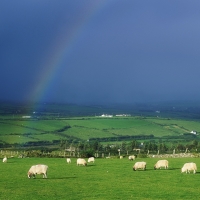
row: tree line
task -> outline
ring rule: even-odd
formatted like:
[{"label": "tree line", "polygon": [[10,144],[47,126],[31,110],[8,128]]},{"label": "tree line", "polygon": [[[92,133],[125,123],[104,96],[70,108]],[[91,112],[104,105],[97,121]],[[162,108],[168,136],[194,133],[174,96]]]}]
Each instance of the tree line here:
[{"label": "tree line", "polygon": [[90,142],[88,141],[75,143],[71,143],[71,144],[66,140],[62,140],[60,144],[60,149],[62,150],[66,150],[70,148],[70,147],[74,147],[76,149],[73,151],[77,152],[84,157],[95,156],[97,152],[98,153],[103,153],[106,155],[120,155],[141,154],[150,154],[148,153],[155,154],[173,153],[192,152],[200,152],[200,143],[196,140],[194,140],[186,144],[180,143],[179,142],[175,143],[169,142],[169,143],[161,141],[155,142],[156,141],[142,142],[135,140],[133,140],[129,142],[124,141],[120,143],[112,144],[114,143],[108,143],[104,144],[98,141],[94,141]]},{"label": "tree line", "polygon": [[[115,155],[145,154],[151,154],[180,153],[188,151],[193,152],[200,152],[200,142],[197,140],[191,140],[180,142],[182,141],[170,140],[164,141],[161,139],[157,140],[152,140],[141,142],[141,140],[134,139],[130,141],[117,141],[101,142],[97,140],[78,141],[74,138],[70,138],[66,140],[41,141],[28,142],[23,144],[9,144],[0,141],[0,148],[3,149],[18,149],[18,150],[22,149],[27,151],[32,150],[39,150],[40,152],[49,153],[58,150],[71,153],[71,155],[78,155],[84,157],[94,156],[98,154],[111,155]],[[73,153],[68,149],[74,148]]]}]

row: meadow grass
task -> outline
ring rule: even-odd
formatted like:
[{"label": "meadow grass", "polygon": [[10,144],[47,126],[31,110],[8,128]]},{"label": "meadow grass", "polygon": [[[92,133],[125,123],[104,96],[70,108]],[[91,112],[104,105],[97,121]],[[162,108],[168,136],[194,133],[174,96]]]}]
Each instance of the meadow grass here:
[{"label": "meadow grass", "polygon": [[[81,166],[76,166],[76,158],[72,158],[72,164],[67,164],[65,158],[25,158],[21,159],[17,158],[8,158],[8,162],[0,164],[1,177],[0,182],[1,186],[0,189],[1,199],[9,200],[36,199],[70,199],[74,200],[79,199],[97,199],[101,200],[108,199],[149,199],[199,199],[200,191],[198,186],[200,175],[199,171],[195,174],[181,174],[180,170],[185,162],[195,162],[200,167],[200,158],[169,158],[169,170],[154,170],[153,167],[158,159],[154,158],[148,158],[140,159],[138,158],[134,161],[129,161],[128,158],[121,159],[115,158],[107,159],[99,158],[95,160],[95,163],[89,163],[87,167]],[[27,172],[31,165],[35,165],[36,164],[46,164],[49,166],[47,179],[43,179],[41,175],[37,175],[35,179],[28,179]],[[132,171],[133,164],[137,161],[143,161],[147,162],[147,167],[146,171]]]},{"label": "meadow grass", "polygon": [[[22,143],[30,141],[37,141],[44,140],[49,141],[61,139],[65,139],[71,136],[77,138],[81,140],[87,140],[93,138],[109,138],[125,136],[144,135],[154,135],[155,137],[172,136],[180,136],[193,130],[200,132],[200,125],[199,121],[189,121],[185,120],[156,118],[147,117],[143,118],[139,117],[115,118],[108,119],[97,117],[87,117],[83,118],[69,118],[65,119],[45,120],[44,119],[38,120],[6,120],[0,120],[1,127],[0,136],[2,141],[10,143]],[[8,135],[17,135],[10,140]],[[17,137],[21,135],[21,138]]]}]

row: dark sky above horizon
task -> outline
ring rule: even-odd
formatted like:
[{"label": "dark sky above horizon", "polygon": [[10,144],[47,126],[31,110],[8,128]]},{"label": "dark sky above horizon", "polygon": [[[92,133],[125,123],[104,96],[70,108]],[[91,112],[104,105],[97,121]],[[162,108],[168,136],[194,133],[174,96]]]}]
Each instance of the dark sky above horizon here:
[{"label": "dark sky above horizon", "polygon": [[75,103],[125,103],[178,100],[200,100],[199,86],[200,62],[200,11],[200,1],[178,0],[161,1],[157,0],[83,0],[59,0],[55,1],[43,0],[1,0],[0,5],[0,70],[1,74],[0,85],[0,100],[35,101],[41,101]]}]

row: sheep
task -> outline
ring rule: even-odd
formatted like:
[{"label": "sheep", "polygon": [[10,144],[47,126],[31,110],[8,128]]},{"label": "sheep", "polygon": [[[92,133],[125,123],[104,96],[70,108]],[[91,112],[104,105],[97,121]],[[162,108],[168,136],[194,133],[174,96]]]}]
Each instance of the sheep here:
[{"label": "sheep", "polygon": [[136,171],[137,169],[141,169],[146,170],[146,162],[136,162],[133,167],[133,170]]},{"label": "sheep", "polygon": [[66,159],[66,160],[68,164],[71,163],[71,159],[69,158]]},{"label": "sheep", "polygon": [[3,159],[3,163],[6,163],[7,162],[7,158],[6,155]]},{"label": "sheep", "polygon": [[123,159],[123,156],[120,156],[120,159]]},{"label": "sheep", "polygon": [[161,169],[161,167],[165,167],[163,168],[168,169],[168,161],[166,160],[161,160],[157,161],[157,162],[154,166],[155,171],[157,169]]},{"label": "sheep", "polygon": [[132,160],[135,160],[135,156],[134,155],[131,155],[127,158],[131,161]]},{"label": "sheep", "polygon": [[95,158],[94,157],[90,157],[89,159],[88,157],[88,163],[93,162],[94,164]]},{"label": "sheep", "polygon": [[87,163],[85,159],[79,158],[77,160],[77,166],[81,165],[86,166],[87,166]]},{"label": "sheep", "polygon": [[193,171],[194,175],[196,173],[197,169],[197,168],[196,164],[191,162],[192,163],[185,163],[181,169],[181,173],[186,172],[186,173],[190,173],[190,171]]},{"label": "sheep", "polygon": [[40,165],[35,165],[31,166],[31,167],[28,172],[28,178],[31,178],[33,175],[33,178],[35,178],[37,174],[43,174],[43,178],[47,178],[47,174],[48,166],[47,165],[39,164]]}]

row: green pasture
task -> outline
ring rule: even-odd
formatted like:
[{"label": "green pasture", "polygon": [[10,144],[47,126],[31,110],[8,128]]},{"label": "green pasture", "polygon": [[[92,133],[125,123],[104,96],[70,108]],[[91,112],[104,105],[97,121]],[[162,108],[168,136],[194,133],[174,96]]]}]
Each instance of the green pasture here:
[{"label": "green pasture", "polygon": [[50,141],[63,139],[58,135],[52,134],[32,134],[30,135],[0,135],[0,140],[10,144],[14,144],[15,143],[19,144],[28,142],[33,141],[31,142],[42,141]]},{"label": "green pasture", "polygon": [[[0,163],[1,178],[0,181],[1,186],[0,189],[1,199],[8,200],[37,199],[69,199],[73,200],[80,199],[86,200],[91,199],[107,200],[108,199],[120,199],[124,200],[131,199],[145,200],[158,199],[199,199],[200,193],[199,186],[200,173],[198,169],[196,174],[183,174],[179,171],[185,162],[195,162],[200,167],[200,158],[169,158],[169,170],[154,170],[153,167],[158,159],[156,158],[138,158],[134,161],[129,161],[127,157],[123,159],[115,158],[108,159],[102,158],[96,159],[94,164],[90,162],[87,167],[81,166],[76,166],[76,158],[72,158],[72,164],[67,164],[65,158],[8,158],[8,163]],[[49,166],[47,179],[43,179],[41,175],[37,175],[35,179],[28,179],[27,174],[30,167],[36,164],[45,164]],[[143,161],[147,162],[147,167],[146,171],[133,171],[132,166],[137,161]]]},{"label": "green pasture", "polygon": [[32,141],[49,141],[66,139],[70,137],[76,138],[79,140],[83,140],[103,138],[116,138],[126,136],[151,135],[154,135],[154,137],[175,136],[180,136],[186,133],[189,133],[193,130],[200,132],[200,125],[199,121],[195,120],[172,119],[164,118],[140,117],[131,117],[119,118],[115,117],[111,118],[91,117],[80,117],[78,118],[69,118],[53,119],[49,120],[45,119],[25,119],[27,120],[18,119],[0,120],[0,140],[11,144],[14,143],[22,143]]},{"label": "green pasture", "polygon": [[5,134],[16,133],[22,133],[20,134],[29,133],[38,133],[55,131],[60,129],[67,125],[66,122],[67,121],[59,120],[13,120],[1,121],[0,119],[1,129],[1,133]]}]

